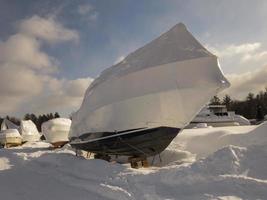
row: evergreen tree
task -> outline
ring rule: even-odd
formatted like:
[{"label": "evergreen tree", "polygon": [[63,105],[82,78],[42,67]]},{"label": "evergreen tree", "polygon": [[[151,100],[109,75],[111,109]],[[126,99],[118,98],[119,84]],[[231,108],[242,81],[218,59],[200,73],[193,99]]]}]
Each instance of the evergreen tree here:
[{"label": "evergreen tree", "polygon": [[30,120],[31,118],[31,116],[28,112],[26,115],[25,113],[24,120]]},{"label": "evergreen tree", "polygon": [[230,96],[226,94],[223,98],[222,103],[222,104],[226,106],[229,111],[231,108],[232,100]]},{"label": "evergreen tree", "polygon": [[58,112],[55,112],[54,118],[60,118],[60,116]]},{"label": "evergreen tree", "polygon": [[262,109],[262,108],[259,104],[257,107],[256,120],[258,121],[262,121],[264,119],[264,115]]},{"label": "evergreen tree", "polygon": [[4,119],[5,118],[0,117],[0,127],[2,123]]},{"label": "evergreen tree", "polygon": [[210,105],[221,105],[221,101],[219,97],[218,96],[214,96],[210,101]]}]

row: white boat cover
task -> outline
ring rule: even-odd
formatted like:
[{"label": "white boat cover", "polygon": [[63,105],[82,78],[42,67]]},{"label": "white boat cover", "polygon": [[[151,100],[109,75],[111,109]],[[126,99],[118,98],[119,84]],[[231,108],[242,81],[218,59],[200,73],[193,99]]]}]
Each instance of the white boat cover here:
[{"label": "white boat cover", "polygon": [[183,23],[179,23],[167,32],[143,47],[130,54],[121,62],[103,71],[99,77],[93,82],[87,90],[82,104],[80,108],[73,116],[70,138],[79,136],[85,133],[96,132],[109,132],[148,127],[148,128],[164,126],[182,128],[186,126],[200,110],[213,96],[224,88],[229,87],[229,83],[225,78],[220,68],[216,57],[206,50],[188,31]]},{"label": "white boat cover", "polygon": [[20,134],[17,129],[8,129],[4,130],[1,130],[0,133],[0,139],[11,138],[15,137],[20,138],[22,138]]},{"label": "white boat cover", "polygon": [[13,129],[17,129],[20,127],[18,126],[9,120],[5,118],[2,122],[1,125],[1,129],[0,130]]},{"label": "white boat cover", "polygon": [[31,120],[21,120],[20,127],[19,126],[19,131],[21,134],[24,142],[25,141],[31,141],[29,142],[39,141],[40,137],[40,135],[36,126]]},{"label": "white boat cover", "polygon": [[68,141],[68,136],[70,129],[71,124],[71,120],[66,118],[55,118],[43,123],[41,126],[42,132],[48,142],[53,143],[55,142]]}]

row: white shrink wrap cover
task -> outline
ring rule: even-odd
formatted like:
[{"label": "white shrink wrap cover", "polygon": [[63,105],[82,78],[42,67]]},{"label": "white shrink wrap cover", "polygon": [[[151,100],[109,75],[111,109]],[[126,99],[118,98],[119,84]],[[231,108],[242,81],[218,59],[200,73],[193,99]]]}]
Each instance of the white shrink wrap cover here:
[{"label": "white shrink wrap cover", "polygon": [[20,126],[19,128],[19,132],[20,132],[24,142],[32,142],[39,141],[41,136],[35,124],[30,120],[21,120]]},{"label": "white shrink wrap cover", "polygon": [[224,76],[221,70],[216,56],[207,51],[191,34],[186,28],[184,24],[180,23],[175,26],[167,32],[143,47],[130,54],[121,62],[103,71],[98,78],[96,78],[86,91],[83,102],[80,108],[72,117],[72,123],[69,138],[76,138],[86,133],[123,131],[132,129],[160,127],[162,126],[184,128],[210,99],[219,92],[230,85]]},{"label": "white shrink wrap cover", "polygon": [[43,135],[45,136],[47,142],[53,143],[60,142],[68,141],[68,136],[71,124],[71,120],[70,119],[62,118],[55,118],[57,119],[52,119],[48,121],[43,123],[41,127]]}]

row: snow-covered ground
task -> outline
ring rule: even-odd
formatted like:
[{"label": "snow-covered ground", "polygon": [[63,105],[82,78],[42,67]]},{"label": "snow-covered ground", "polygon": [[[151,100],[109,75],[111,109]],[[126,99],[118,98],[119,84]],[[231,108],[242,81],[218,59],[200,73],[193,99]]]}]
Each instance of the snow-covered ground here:
[{"label": "snow-covered ground", "polygon": [[197,199],[236,200],[243,199],[248,200],[267,199],[267,123],[257,126],[187,129],[180,133],[171,144],[161,155],[162,163],[158,156],[154,161],[154,166],[146,169],[131,169],[128,164],[109,163],[104,161],[91,159],[87,160],[81,157],[76,157],[74,151],[67,145],[61,149],[51,150],[48,144],[43,142],[33,143],[27,143],[20,147],[8,149],[0,149],[0,199],[6,200],[65,199],[63,200],[98,199],[134,199],[138,200],[147,199],[155,200],[160,199]]}]

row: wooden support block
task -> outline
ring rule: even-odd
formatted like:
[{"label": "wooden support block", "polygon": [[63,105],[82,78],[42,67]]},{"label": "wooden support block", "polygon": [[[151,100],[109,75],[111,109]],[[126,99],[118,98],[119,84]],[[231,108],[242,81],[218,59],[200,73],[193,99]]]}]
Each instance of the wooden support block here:
[{"label": "wooden support block", "polygon": [[137,169],[142,167],[146,168],[149,167],[149,164],[146,158],[142,157],[131,157],[128,159],[131,165],[131,167]]}]

